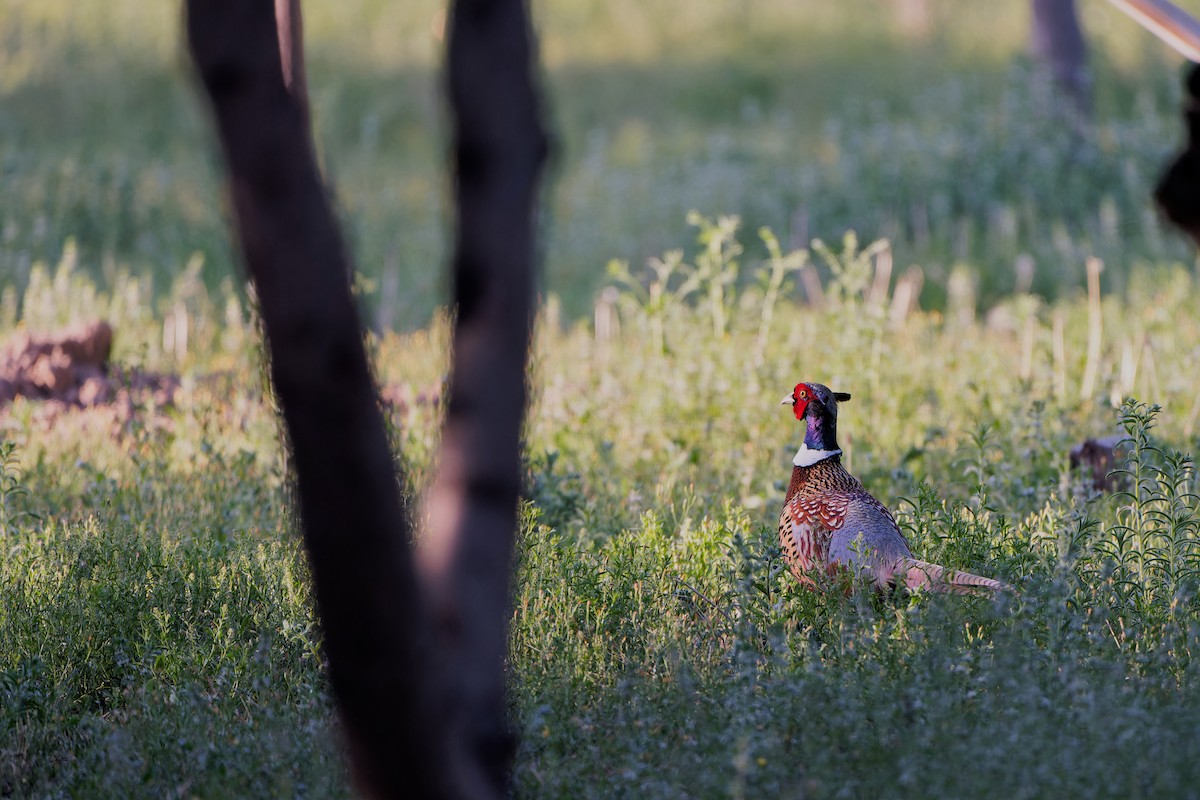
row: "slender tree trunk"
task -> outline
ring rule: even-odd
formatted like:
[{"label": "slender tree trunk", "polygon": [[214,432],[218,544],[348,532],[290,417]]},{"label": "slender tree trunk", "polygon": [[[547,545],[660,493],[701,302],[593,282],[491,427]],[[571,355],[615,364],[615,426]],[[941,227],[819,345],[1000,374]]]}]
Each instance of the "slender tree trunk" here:
[{"label": "slender tree trunk", "polygon": [[538,178],[547,149],[535,87],[533,38],[525,0],[455,0],[449,15],[447,79],[452,111],[458,219],[453,271],[456,312],[453,341],[453,371],[438,472],[427,503],[429,526],[419,554],[447,684],[442,690],[454,761],[476,786],[500,798],[507,783],[513,749],[506,717],[505,679],[512,557],[518,522],[521,435],[526,399],[525,378],[533,310],[535,202]]},{"label": "slender tree trunk", "polygon": [[1087,51],[1074,0],[1032,0],[1032,17],[1031,48],[1034,59],[1050,74],[1058,88],[1063,92],[1076,112],[1086,115],[1091,111],[1091,82],[1087,67]]},{"label": "slender tree trunk", "polygon": [[[316,167],[304,103],[294,93],[303,87],[302,69],[291,71],[290,93],[281,64],[280,40],[300,31],[298,5],[288,3],[292,23],[277,30],[273,0],[187,0],[187,36],[197,71],[211,102],[226,163],[235,224],[245,264],[256,289],[267,340],[272,379],[289,436],[298,485],[299,508],[323,630],[329,678],[349,738],[353,766],[360,788],[371,797],[451,797],[443,736],[432,704],[429,642],[391,453],[362,341],[362,330],[350,289],[347,253]],[[296,38],[288,60],[297,65],[301,49]]]}]

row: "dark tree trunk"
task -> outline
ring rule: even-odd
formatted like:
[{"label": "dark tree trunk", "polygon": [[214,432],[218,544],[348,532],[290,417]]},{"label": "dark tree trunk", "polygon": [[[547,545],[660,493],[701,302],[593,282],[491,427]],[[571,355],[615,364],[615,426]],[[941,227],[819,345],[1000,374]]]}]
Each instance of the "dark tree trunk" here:
[{"label": "dark tree trunk", "polygon": [[450,797],[444,747],[432,701],[429,643],[392,457],[362,339],[362,330],[350,289],[347,254],[316,165],[304,107],[286,86],[272,0],[187,0],[187,36],[198,73],[210,99],[226,161],[235,222],[245,264],[256,289],[267,340],[272,379],[288,433],[298,485],[299,508],[323,631],[329,678],[348,735],[356,780],[368,796]]},{"label": "dark tree trunk", "polygon": [[438,472],[428,502],[429,529],[419,554],[448,685],[443,689],[454,760],[473,783],[501,796],[507,781],[513,748],[506,717],[504,661],[506,657],[512,557],[518,522],[521,435],[526,399],[525,376],[533,310],[535,250],[534,243],[536,188],[547,149],[535,88],[533,36],[524,0],[455,0],[449,18],[447,79],[452,112],[458,220],[453,270],[455,308],[452,376]]},{"label": "dark tree trunk", "polygon": [[532,316],[536,187],[547,146],[537,107],[532,33],[524,0],[455,0],[450,17],[448,83],[453,118],[458,220],[454,273],[453,372],[437,477],[429,499],[429,529],[422,543],[420,588],[389,447],[349,282],[349,260],[314,158],[308,117],[299,0],[187,0],[187,34],[196,68],[210,99],[227,164],[234,219],[247,269],[258,293],[274,384],[287,429],[298,483],[300,513],[324,635],[329,680],[350,740],[352,762],[360,790],[373,797],[502,797],[506,792],[513,745],[506,717],[504,665],[520,484],[520,437],[526,399],[525,374]]},{"label": "dark tree trunk", "polygon": [[1032,0],[1032,17],[1031,48],[1034,59],[1051,77],[1059,89],[1068,99],[1073,109],[1080,114],[1089,114],[1091,105],[1091,83],[1087,65],[1087,51],[1074,0]]}]

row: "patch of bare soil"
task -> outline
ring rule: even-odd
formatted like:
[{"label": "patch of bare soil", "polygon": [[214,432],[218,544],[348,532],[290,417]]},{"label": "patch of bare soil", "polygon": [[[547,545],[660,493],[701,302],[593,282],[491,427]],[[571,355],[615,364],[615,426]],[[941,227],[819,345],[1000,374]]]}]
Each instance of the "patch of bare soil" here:
[{"label": "patch of bare soil", "polygon": [[[139,410],[159,418],[162,411],[174,407],[181,382],[177,375],[133,369],[110,362],[115,330],[105,321],[94,321],[50,333],[20,332],[11,337],[0,352],[0,417],[19,396],[38,402],[32,416],[36,422],[49,426],[65,413],[86,409],[103,420],[112,420],[116,432],[124,428]],[[444,387],[440,381],[419,389],[403,382],[381,386],[381,401],[389,413],[402,415],[417,407],[438,407]],[[221,375],[209,375],[199,380],[216,379]]]},{"label": "patch of bare soil", "polygon": [[68,410],[85,408],[111,408],[116,422],[127,422],[137,407],[149,407],[157,411],[173,406],[180,383],[178,376],[126,368],[110,362],[114,332],[108,322],[96,321],[49,333],[17,332],[0,352],[0,414],[19,396],[42,403],[36,414],[39,421],[50,422]]}]

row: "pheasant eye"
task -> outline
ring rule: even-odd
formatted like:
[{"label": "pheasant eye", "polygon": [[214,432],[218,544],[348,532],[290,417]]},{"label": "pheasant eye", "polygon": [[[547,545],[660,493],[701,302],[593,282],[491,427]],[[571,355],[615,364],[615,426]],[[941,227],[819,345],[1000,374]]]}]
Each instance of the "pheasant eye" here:
[{"label": "pheasant eye", "polygon": [[802,399],[806,399],[807,397],[807,393],[804,389],[799,392],[799,398]]}]

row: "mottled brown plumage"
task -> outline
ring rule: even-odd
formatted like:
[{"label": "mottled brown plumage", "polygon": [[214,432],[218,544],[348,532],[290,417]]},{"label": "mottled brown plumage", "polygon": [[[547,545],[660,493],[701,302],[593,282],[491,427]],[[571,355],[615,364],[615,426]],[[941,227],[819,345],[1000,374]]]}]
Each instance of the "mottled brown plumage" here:
[{"label": "mottled brown plumage", "polygon": [[865,490],[861,483],[841,465],[841,452],[836,443],[836,401],[850,399],[848,394],[834,393],[821,384],[801,384],[782,402],[793,405],[795,416],[806,424],[805,440],[795,459],[793,473],[779,522],[779,534],[784,556],[793,574],[803,585],[818,589],[817,575],[849,568],[871,579],[881,588],[901,584],[909,588],[923,587],[935,591],[970,594],[1002,590],[1008,586],[996,580],[949,569],[913,558],[906,540],[888,509]]}]

